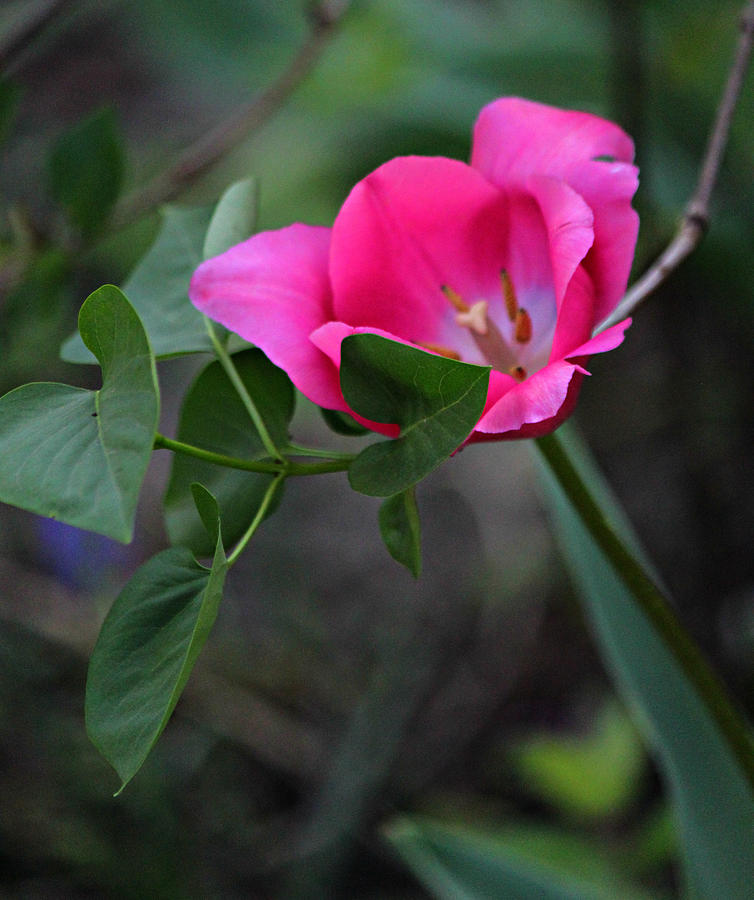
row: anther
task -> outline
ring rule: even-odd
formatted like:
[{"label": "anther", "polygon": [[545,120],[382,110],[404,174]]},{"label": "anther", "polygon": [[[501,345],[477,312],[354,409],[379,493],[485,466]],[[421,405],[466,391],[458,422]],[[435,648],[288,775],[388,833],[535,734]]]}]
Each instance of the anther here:
[{"label": "anther", "polygon": [[469,307],[463,300],[459,294],[447,285],[442,285],[441,288],[442,292],[458,312],[463,313],[469,312]]},{"label": "anther", "polygon": [[506,310],[510,321],[515,321],[518,310],[518,304],[513,285],[512,280],[506,269],[502,269],[500,273],[501,288]]},{"label": "anther", "polygon": [[525,309],[519,308],[515,317],[514,336],[516,341],[523,344],[527,343],[531,340],[532,334],[532,324],[531,317]]},{"label": "anther", "polygon": [[465,311],[459,312],[456,316],[456,322],[460,325],[468,328],[479,335],[486,335],[488,332],[487,310],[488,306],[487,301],[481,300],[475,303]]},{"label": "anther", "polygon": [[519,365],[511,367],[507,372],[518,381],[522,382],[526,379],[527,375],[525,368]]},{"label": "anther", "polygon": [[460,361],[461,357],[459,353],[454,350],[443,345],[427,342],[419,342],[419,345],[446,358]]}]

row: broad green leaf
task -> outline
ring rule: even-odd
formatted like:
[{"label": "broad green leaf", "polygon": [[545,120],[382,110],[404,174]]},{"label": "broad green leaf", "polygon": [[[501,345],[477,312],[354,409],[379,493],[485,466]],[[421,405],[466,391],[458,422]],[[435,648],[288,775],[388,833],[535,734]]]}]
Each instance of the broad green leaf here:
[{"label": "broad green leaf", "polygon": [[379,513],[379,525],[383,540],[392,557],[407,568],[417,579],[421,573],[421,529],[415,494],[415,488],[411,487],[404,491],[386,499],[381,506]]},{"label": "broad green leaf", "polygon": [[581,818],[599,818],[617,815],[635,800],[638,784],[645,762],[644,750],[639,737],[629,718],[615,703],[609,703],[601,712],[592,731],[583,736],[571,737],[538,735],[525,740],[512,749],[513,762],[522,782],[528,790],[565,812]]},{"label": "broad green leaf", "polygon": [[[679,837],[692,890],[709,900],[750,900],[754,880],[754,797],[749,781],[705,705],[659,633],[655,630],[631,593],[595,543],[550,470],[543,467],[543,477],[563,554],[584,602],[598,644],[619,688],[635,711],[637,721],[653,749],[670,789],[679,825]],[[572,437],[563,444],[570,459],[598,501],[605,517],[623,530],[624,517],[585,450]],[[635,538],[629,535],[625,543],[635,545]]]},{"label": "broad green leaf", "polygon": [[76,125],[57,140],[52,150],[49,161],[50,190],[53,196],[67,211],[72,221],[86,236],[94,233],[106,220],[121,190],[124,171],[124,154],[113,110],[105,109],[95,113]]},{"label": "broad green leaf", "polygon": [[168,722],[216,618],[227,569],[218,527],[218,537],[211,569],[200,565],[187,548],[175,547],[162,551],[138,569],[114,603],[104,622],[89,664],[85,706],[87,731],[91,740],[121,777],[121,791],[142,765]]},{"label": "broad green leaf", "polygon": [[[189,545],[198,555],[207,555],[212,549],[191,497],[190,486],[194,481],[205,485],[217,498],[221,512],[224,538],[229,545],[241,537],[254,516],[273,476],[213,465],[183,454],[175,454],[165,501],[166,525],[171,542]],[[267,454],[245,408],[219,362],[213,362],[200,373],[184,399],[177,434],[179,440],[215,452],[251,460],[264,458]],[[286,375],[268,360],[260,350],[253,349],[234,355],[233,360],[241,378],[258,409],[275,443],[280,447],[288,443],[288,426],[293,413],[295,397],[292,386]]]},{"label": "broad green leaf", "polygon": [[348,336],[342,343],[341,386],[346,400],[354,411],[372,421],[398,424],[401,430],[399,438],[369,445],[354,461],[349,471],[349,481],[355,490],[369,495],[388,496],[401,492],[426,476],[450,456],[469,435],[480,416],[486,399],[490,368],[472,365],[448,359],[371,334]]},{"label": "broad green leaf", "polygon": [[20,386],[0,399],[0,500],[128,543],[131,539],[138,495],[151,454],[158,414],[158,392],[154,360],[138,316],[118,288],[106,285],[94,292],[83,304],[78,321],[83,340],[102,366],[103,386],[98,392],[52,383],[37,383]]},{"label": "broad green leaf", "polygon": [[259,195],[259,188],[257,180],[253,178],[248,178],[235,183],[228,188],[217,203],[208,228],[203,246],[203,255],[205,259],[221,254],[231,247],[247,239],[254,231],[258,215]]},{"label": "broad green leaf", "polygon": [[385,829],[387,839],[408,866],[434,897],[444,900],[489,900],[494,897],[512,900],[612,900],[649,900],[649,896],[625,883],[600,860],[590,857],[584,845],[567,842],[568,854],[551,835],[548,843],[540,834],[535,841],[529,833],[518,835],[514,832],[487,833],[414,818],[396,820]]},{"label": "broad green leaf", "polygon": [[[197,352],[212,352],[212,346],[202,314],[190,303],[187,291],[192,274],[203,259],[203,243],[212,212],[210,207],[190,208],[167,206],[162,209],[162,226],[153,245],[137,266],[124,286],[124,290],[143,322],[156,357],[162,358]],[[95,362],[76,334],[63,343],[60,354],[64,360],[75,363]]]}]

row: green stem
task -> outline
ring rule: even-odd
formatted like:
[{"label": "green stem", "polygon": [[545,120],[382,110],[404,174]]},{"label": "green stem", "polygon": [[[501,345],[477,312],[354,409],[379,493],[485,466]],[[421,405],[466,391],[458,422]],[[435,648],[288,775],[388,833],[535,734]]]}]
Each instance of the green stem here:
[{"label": "green stem", "polygon": [[205,324],[217,358],[238,394],[251,419],[268,454],[272,459],[282,461],[282,454],[278,451],[258,410],[241,379],[231,358],[225,347],[218,338],[212,323],[205,315]]},{"label": "green stem", "polygon": [[709,711],[754,789],[754,750],[748,725],[736,709],[720,679],[706,660],[698,646],[681,624],[665,596],[613,527],[579,473],[558,436],[551,434],[536,440],[537,446],[554,476],[588,531],[634,598],[665,644]]},{"label": "green stem", "polygon": [[331,459],[322,462],[308,463],[295,462],[285,458],[279,461],[267,460],[249,460],[218,453],[166,437],[157,432],[153,444],[154,449],[165,449],[193,457],[209,463],[223,467],[276,475],[281,474],[294,477],[329,473],[347,470],[354,457]]},{"label": "green stem", "polygon": [[283,449],[283,453],[300,456],[315,458],[351,460],[355,459],[355,454],[350,453],[310,448],[294,444],[290,444]]},{"label": "green stem", "polygon": [[238,542],[235,548],[227,558],[227,565],[232,566],[248,544],[264,518],[277,490],[284,480],[286,476],[286,472],[279,472],[275,479],[271,482],[255,515],[247,530]]}]

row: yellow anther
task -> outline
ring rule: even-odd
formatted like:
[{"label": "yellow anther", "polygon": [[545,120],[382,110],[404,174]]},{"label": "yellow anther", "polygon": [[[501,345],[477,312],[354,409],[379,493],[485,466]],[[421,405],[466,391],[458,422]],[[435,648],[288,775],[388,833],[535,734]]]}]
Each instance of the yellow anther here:
[{"label": "yellow anther", "polygon": [[461,360],[460,354],[456,351],[443,345],[427,342],[419,342],[419,346],[421,346],[428,350],[432,351],[446,358],[456,360]]},{"label": "yellow anther", "polygon": [[440,287],[446,297],[458,312],[464,313],[469,311],[469,307],[463,300],[459,294],[447,285],[444,285]]},{"label": "yellow anther", "polygon": [[519,343],[524,344],[530,342],[532,335],[532,323],[531,318],[525,309],[519,308],[516,314],[515,321],[514,332],[515,340]]},{"label": "yellow anther", "polygon": [[517,381],[522,382],[526,379],[527,373],[523,366],[517,365],[518,366],[513,366],[508,370],[509,374],[517,380]]},{"label": "yellow anther", "polygon": [[486,335],[488,332],[488,326],[487,311],[488,305],[486,300],[479,300],[470,307],[466,311],[460,312],[456,315],[456,322],[460,325],[467,327],[472,331],[479,335]]},{"label": "yellow anther", "polygon": [[500,273],[501,288],[506,310],[510,321],[515,321],[518,310],[518,304],[512,280],[506,269],[502,269]]}]

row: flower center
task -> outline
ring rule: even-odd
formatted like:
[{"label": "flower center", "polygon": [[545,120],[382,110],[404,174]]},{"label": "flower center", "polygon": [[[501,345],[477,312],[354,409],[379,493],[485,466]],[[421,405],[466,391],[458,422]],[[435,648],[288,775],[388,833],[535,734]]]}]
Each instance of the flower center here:
[{"label": "flower center", "polygon": [[[519,381],[523,381],[527,376],[527,372],[517,359],[516,346],[522,347],[530,342],[532,337],[532,322],[529,313],[518,304],[513,284],[509,274],[504,268],[500,274],[501,289],[506,311],[512,327],[513,346],[505,339],[496,324],[488,315],[488,301],[481,299],[474,302],[470,305],[449,285],[442,285],[441,290],[456,312],[455,322],[468,330],[482,355],[493,368],[511,375]],[[424,345],[451,358],[461,358],[455,351],[433,345]]]}]

